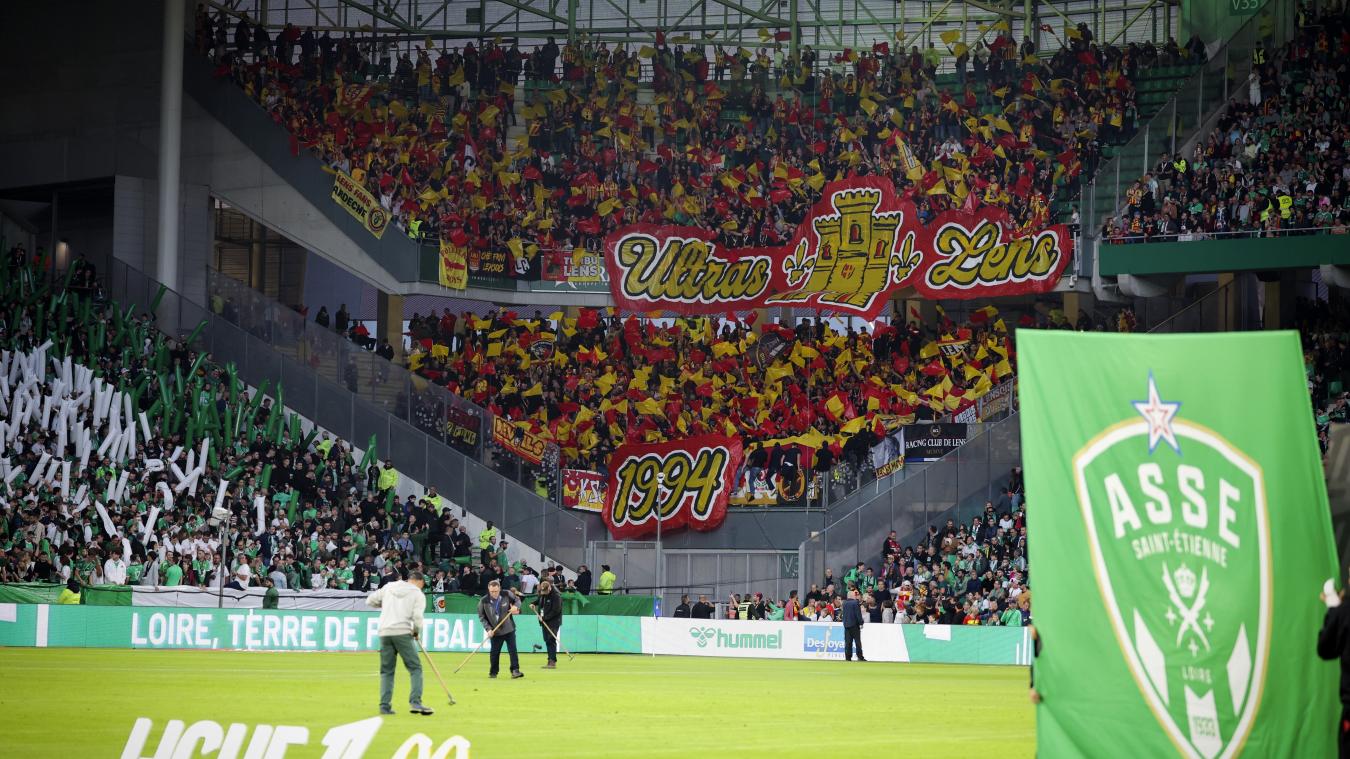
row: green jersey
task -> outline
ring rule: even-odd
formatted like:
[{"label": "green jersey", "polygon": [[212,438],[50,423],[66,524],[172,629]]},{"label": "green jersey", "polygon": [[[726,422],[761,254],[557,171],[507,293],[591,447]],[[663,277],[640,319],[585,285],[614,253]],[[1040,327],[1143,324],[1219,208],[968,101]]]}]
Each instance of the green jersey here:
[{"label": "green jersey", "polygon": [[183,575],[183,569],[177,564],[171,564],[164,570],[164,585],[169,586],[177,586],[181,584]]}]

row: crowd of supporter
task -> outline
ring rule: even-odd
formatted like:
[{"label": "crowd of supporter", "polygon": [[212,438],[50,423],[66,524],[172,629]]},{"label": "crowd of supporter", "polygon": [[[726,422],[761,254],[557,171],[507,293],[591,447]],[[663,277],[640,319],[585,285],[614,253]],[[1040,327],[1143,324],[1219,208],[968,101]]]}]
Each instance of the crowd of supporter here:
[{"label": "crowd of supporter", "polygon": [[1162,154],[1153,170],[1133,183],[1124,194],[1124,212],[1103,222],[1102,238],[1121,243],[1184,241],[1230,235],[1255,236],[1295,235],[1320,233],[1345,234],[1350,220],[1350,127],[1345,126],[1350,112],[1350,30],[1344,10],[1328,10],[1300,30],[1293,40],[1276,50],[1257,49],[1251,86],[1236,94],[1213,130],[1183,155]]},{"label": "crowd of supporter", "polygon": [[[71,449],[57,449],[67,438],[34,420],[5,445],[10,477],[0,498],[0,582],[53,581],[84,585],[135,585],[239,588],[266,585],[282,589],[371,589],[420,568],[439,575],[437,587],[474,592],[495,578],[514,586],[561,572],[552,566],[536,571],[508,557],[509,540],[491,524],[472,538],[433,487],[420,497],[397,501],[398,472],[366,451],[359,463],[349,443],[304,432],[266,397],[256,398],[250,414],[250,393],[227,368],[212,364],[181,341],[156,333],[151,317],[67,288],[58,299],[22,251],[12,251],[0,276],[6,309],[0,315],[0,342],[7,352],[34,351],[50,340],[48,357],[70,359],[118,388],[137,394],[135,412],[147,412],[151,435],[138,441],[137,450],[121,461],[94,453],[83,470],[73,466],[66,491],[46,481],[37,468],[46,455],[70,459]],[[176,493],[172,509],[163,501],[159,485],[177,486],[171,468],[184,464],[183,450],[197,450],[202,434],[210,436],[209,457],[196,490]],[[223,558],[220,529],[209,522],[219,479],[231,482],[223,505],[231,511],[227,559]],[[208,419],[238,419],[239,432],[230,438]],[[159,388],[161,379],[182,383],[165,406]],[[128,481],[120,497],[109,498],[109,487],[125,472]],[[40,396],[55,392],[51,371],[36,389]],[[70,281],[98,281],[91,269]],[[69,386],[55,400],[79,397]],[[263,515],[256,513],[256,497],[262,497]],[[95,449],[104,432],[94,428]],[[577,579],[588,587],[589,573]]]},{"label": "crowd of supporter", "polygon": [[[1052,199],[1095,171],[1102,145],[1125,140],[1135,129],[1137,106],[1133,82],[1141,68],[1161,62],[1198,62],[1203,44],[1115,47],[1098,43],[1084,25],[1067,31],[1066,44],[1046,57],[1029,39],[1020,44],[1004,29],[969,46],[954,38],[941,49],[885,43],[824,57],[805,45],[798,51],[707,47],[658,33],[655,44],[636,49],[592,40],[559,47],[552,39],[528,52],[489,41],[401,54],[385,44],[286,28],[275,37],[244,19],[198,16],[199,49],[292,133],[294,152],[309,149],[365,185],[411,235],[443,238],[470,249],[508,251],[517,264],[540,255],[560,257],[575,248],[597,249],[606,231],[634,222],[674,223],[710,229],[725,244],[774,244],[789,238],[828,179],[883,174],[916,203],[922,218],[950,208],[1003,207],[1021,227],[1037,227],[1050,221]],[[937,79],[938,66],[954,68],[955,80]],[[638,97],[639,83],[655,91],[650,101]],[[516,109],[522,74],[528,86]]]},{"label": "crowd of supporter", "polygon": [[[414,349],[408,360],[411,370],[560,447],[563,465],[604,472],[609,454],[624,443],[657,442],[710,433],[740,436],[749,452],[781,441],[785,455],[775,458],[774,469],[827,471],[839,459],[863,460],[886,426],[935,419],[984,394],[1014,374],[1015,354],[1010,328],[991,306],[957,323],[943,314],[924,328],[913,322],[838,331],[821,319],[804,319],[794,325],[769,324],[756,328],[753,315],[740,320],[685,318],[658,321],[582,308],[576,318],[556,314],[525,316],[507,311],[476,315],[413,318],[410,328]],[[797,442],[814,454],[802,460]]]},{"label": "crowd of supporter", "polygon": [[1014,469],[998,504],[987,503],[983,514],[972,518],[970,525],[958,525],[951,519],[940,529],[934,524],[915,545],[902,547],[892,530],[873,559],[848,567],[839,576],[831,569],[801,597],[793,590],[786,599],[767,598],[761,593],[732,595],[724,613],[731,619],[801,621],[840,621],[843,601],[856,591],[868,621],[881,624],[898,623],[1019,626],[1031,623],[1029,576],[1026,549],[1025,508],[1020,467]]},{"label": "crowd of supporter", "polygon": [[1328,450],[1332,423],[1350,422],[1350,346],[1350,307],[1343,298],[1335,301],[1318,301],[1299,300],[1296,311],[1296,324],[1303,343],[1305,364],[1319,444],[1324,455]]}]

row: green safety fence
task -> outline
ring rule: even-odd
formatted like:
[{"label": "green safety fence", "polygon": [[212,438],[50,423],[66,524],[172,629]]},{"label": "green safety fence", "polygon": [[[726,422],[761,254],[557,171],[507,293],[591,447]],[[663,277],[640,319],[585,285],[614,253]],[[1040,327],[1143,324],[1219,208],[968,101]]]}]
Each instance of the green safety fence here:
[{"label": "green safety fence", "polygon": [[[58,583],[48,583],[34,582],[0,584],[0,603],[41,604],[56,604],[65,585]],[[126,586],[88,586],[81,589],[81,603],[85,605],[98,606],[133,606],[133,588]]]},{"label": "green safety fence", "polygon": [[83,588],[81,594],[83,604],[93,606],[133,606],[133,588],[122,586],[92,586]]},{"label": "green safety fence", "polygon": [[[285,651],[378,651],[378,612],[346,612],[236,609],[204,609],[23,604],[13,607],[14,614],[0,617],[0,646]],[[566,619],[562,627],[563,644],[574,653],[641,653],[640,618],[587,615]],[[430,652],[466,652],[474,650],[486,637],[476,616],[459,614],[428,615],[422,641]],[[518,620],[518,645],[524,653],[543,646],[543,633],[538,623],[526,617]]]},{"label": "green safety fence", "polygon": [[61,591],[66,586],[56,583],[14,583],[0,584],[0,603],[39,604],[56,604]]},{"label": "green safety fence", "polygon": [[899,625],[905,640],[909,662],[920,663],[977,664],[1030,664],[1032,655],[1029,635],[1025,627],[973,626],[956,625],[946,626]]}]

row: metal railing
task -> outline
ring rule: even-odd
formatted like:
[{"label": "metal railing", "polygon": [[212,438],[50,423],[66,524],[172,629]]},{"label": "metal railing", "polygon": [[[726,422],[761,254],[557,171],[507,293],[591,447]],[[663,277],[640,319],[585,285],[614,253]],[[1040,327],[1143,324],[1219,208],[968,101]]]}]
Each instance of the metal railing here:
[{"label": "metal railing", "polygon": [[863,561],[871,562],[879,559],[882,542],[890,530],[896,530],[904,546],[913,545],[930,524],[940,524],[950,519],[959,524],[966,524],[977,515],[983,516],[986,501],[998,503],[1001,494],[997,486],[1021,460],[1019,414],[1013,413],[1000,422],[983,426],[979,433],[960,448],[916,471],[898,485],[880,490],[867,489],[854,496],[857,505],[829,523],[823,530],[802,543],[799,552],[799,574],[802,592],[829,567],[836,570]]},{"label": "metal railing", "polygon": [[[912,477],[919,475],[934,462],[909,463],[889,475],[877,477],[871,460],[859,462],[844,462],[834,466],[820,484],[822,496],[820,504],[830,514],[843,514],[858,508],[860,503],[899,485]],[[967,422],[967,441],[979,439],[986,429],[1015,412],[1017,402],[1015,389],[1010,389],[1006,406],[1002,411],[981,417],[983,422]],[[951,415],[944,415],[941,422],[952,422]],[[915,423],[914,427],[921,427],[923,423]],[[861,493],[861,499],[854,497]]]},{"label": "metal railing", "polygon": [[[307,317],[224,274],[207,269],[207,292],[214,313],[303,365],[314,374],[343,387],[374,406],[495,471],[502,476],[555,502],[559,500],[558,468],[559,452],[556,446],[548,442],[541,464],[527,461],[495,442],[492,435],[493,415],[484,408],[374,353],[374,339],[364,348],[333,329],[320,326]],[[318,408],[300,411],[312,419],[310,411],[319,412]],[[352,441],[363,445],[364,439]]]},{"label": "metal railing", "polygon": [[[381,459],[390,459],[400,474],[425,487],[436,487],[440,495],[459,508],[496,523],[508,539],[530,546],[545,556],[573,568],[586,561],[587,523],[536,493],[499,474],[498,468],[454,449],[443,437],[433,436],[393,412],[396,407],[388,398],[407,397],[409,411],[416,411],[412,399],[425,393],[408,375],[397,384],[389,362],[350,344],[333,346],[305,341],[306,331],[294,329],[294,321],[283,316],[280,306],[251,314],[246,321],[241,313],[232,319],[167,290],[154,315],[159,329],[178,338],[191,337],[190,348],[209,353],[212,361],[221,366],[233,363],[239,379],[255,387],[267,386],[266,393],[337,438],[363,449],[373,438]],[[138,312],[154,301],[161,284],[116,259],[109,273],[108,297]],[[389,378],[373,386],[359,381],[355,393],[332,376],[339,357],[357,362],[359,377],[378,377],[377,360],[385,365]],[[286,355],[273,345],[283,334],[296,354]],[[225,301],[211,300],[223,309]],[[452,405],[455,399],[440,399]],[[488,460],[497,465],[496,455]]]},{"label": "metal railing", "polygon": [[759,591],[774,599],[782,599],[798,586],[796,551],[711,549],[671,549],[653,541],[616,541],[596,540],[590,545],[588,566],[595,570],[607,563],[617,574],[620,585],[615,592],[654,595],[661,599],[663,616],[670,616],[682,595],[708,595],[711,602],[725,601],[730,593],[747,594]]},{"label": "metal railing", "polygon": [[1183,243],[1212,240],[1249,239],[1320,235],[1343,235],[1348,233],[1346,226],[1338,222],[1336,226],[1316,226],[1310,227],[1233,230],[1220,232],[1195,232],[1183,234],[1156,234],[1151,236],[1128,234],[1106,237],[1101,240],[1103,244]]},{"label": "metal railing", "polygon": [[1246,278],[1236,278],[1219,286],[1148,330],[1149,334],[1167,334],[1212,331],[1216,325],[1221,331],[1248,330],[1260,327],[1255,322]]}]

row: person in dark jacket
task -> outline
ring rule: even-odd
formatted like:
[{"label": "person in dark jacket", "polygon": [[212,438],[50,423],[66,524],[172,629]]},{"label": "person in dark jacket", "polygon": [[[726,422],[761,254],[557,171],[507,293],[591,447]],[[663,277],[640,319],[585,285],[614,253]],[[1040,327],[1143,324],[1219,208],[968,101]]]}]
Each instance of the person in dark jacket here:
[{"label": "person in dark jacket", "polygon": [[673,616],[676,618],[691,618],[691,609],[688,595],[681,595],[681,602],[676,608]]},{"label": "person in dark jacket", "polygon": [[1028,631],[1033,643],[1033,661],[1029,669],[1030,701],[1034,704],[1039,704],[1043,701],[1042,696],[1036,688],[1035,681],[1035,663],[1042,651],[1042,644],[1037,631],[1034,625],[1028,625]]},{"label": "person in dark jacket", "polygon": [[700,595],[699,600],[693,607],[691,611],[691,618],[700,619],[711,619],[715,611],[714,607],[708,603],[707,595]]},{"label": "person in dark jacket", "polygon": [[1337,731],[1340,757],[1346,759],[1350,758],[1350,605],[1344,604],[1344,590],[1336,594],[1329,579],[1321,598],[1328,608],[1317,641],[1317,655],[1324,660],[1340,659],[1341,672],[1339,690],[1342,712]]},{"label": "person in dark jacket", "polygon": [[561,598],[560,594],[549,580],[544,580],[539,583],[537,604],[529,605],[539,617],[547,653],[547,661],[544,668],[556,669],[558,644],[563,615]]},{"label": "person in dark jacket", "polygon": [[592,585],[592,572],[584,565],[580,565],[575,583],[577,591],[583,595],[589,595]]},{"label": "person in dark jacket", "polygon": [[485,635],[491,639],[490,648],[490,677],[495,679],[498,675],[501,649],[505,644],[509,653],[511,678],[516,679],[524,676],[520,669],[516,642],[514,616],[520,611],[518,602],[511,593],[502,591],[500,581],[494,580],[488,584],[488,594],[481,598],[477,611],[479,620],[484,629]]},{"label": "person in dark jacket", "polygon": [[852,660],[853,652],[856,646],[858,661],[865,661],[861,640],[861,629],[864,622],[863,614],[856,590],[850,590],[846,599],[843,603],[841,620],[844,626],[844,652],[846,661]]}]

